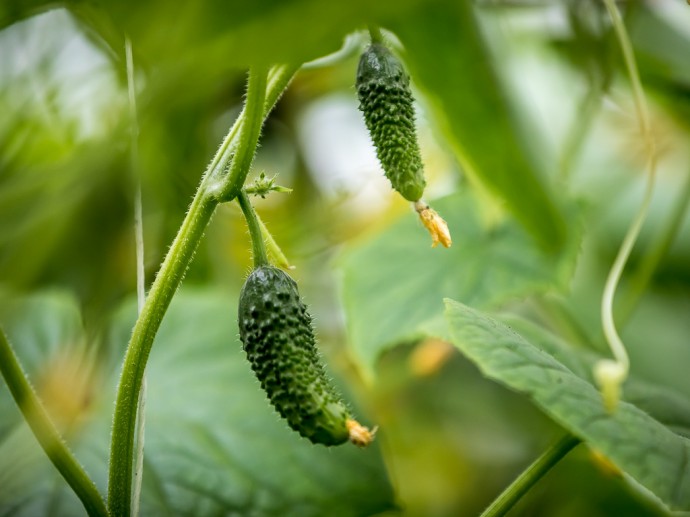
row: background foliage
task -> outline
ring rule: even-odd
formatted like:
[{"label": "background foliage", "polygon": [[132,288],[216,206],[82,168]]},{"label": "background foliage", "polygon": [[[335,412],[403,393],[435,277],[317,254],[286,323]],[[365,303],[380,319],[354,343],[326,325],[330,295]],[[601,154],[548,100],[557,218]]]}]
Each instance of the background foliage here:
[{"label": "background foliage", "polygon": [[[534,372],[522,376],[492,363],[507,342],[519,344],[533,363],[533,347],[572,373],[576,395],[592,388],[588,364],[606,352],[597,311],[605,276],[642,194],[644,157],[621,58],[602,5],[597,1],[380,1],[183,2],[173,8],[166,2],[8,2],[0,3],[0,319],[34,384],[99,488],[104,491],[111,408],[119,367],[132,324],[135,271],[132,220],[135,177],[143,182],[146,277],[150,283],[180,223],[203,170],[241,107],[245,67],[252,63],[303,62],[337,51],[346,36],[374,22],[394,33],[416,87],[421,144],[430,185],[426,197],[449,222],[455,243],[450,250],[433,249],[407,205],[392,194],[376,163],[353,90],[357,52],[337,63],[301,71],[265,126],[253,172],[274,174],[294,192],[257,201],[257,208],[297,269],[293,272],[314,315],[323,353],[365,423],[381,426],[375,448],[314,448],[289,431],[267,404],[239,349],[235,317],[236,298],[249,265],[248,238],[235,205],[219,209],[160,332],[150,360],[147,447],[142,514],[368,515],[402,508],[409,515],[475,515],[566,427],[589,442],[567,458],[516,507],[514,515],[658,515],[668,506],[688,510],[688,467],[629,462],[654,447],[663,458],[671,441],[688,451],[690,260],[688,122],[690,91],[690,7],[677,0],[621,3],[650,100],[654,134],[662,153],[651,215],[625,275],[615,307],[631,357],[633,378],[626,387],[628,403],[644,411],[644,424],[621,423],[633,445],[623,454],[610,448],[611,431],[578,426],[582,416],[564,403],[556,409],[539,397]],[[81,510],[34,442],[3,384],[0,388],[0,515],[73,515]],[[139,157],[132,168],[123,56],[125,32],[133,41],[138,85]],[[498,318],[521,334],[471,333]],[[473,309],[450,303],[453,313],[446,320],[443,298],[451,298]],[[480,371],[515,391],[530,394],[544,413],[527,398],[483,377]]]}]

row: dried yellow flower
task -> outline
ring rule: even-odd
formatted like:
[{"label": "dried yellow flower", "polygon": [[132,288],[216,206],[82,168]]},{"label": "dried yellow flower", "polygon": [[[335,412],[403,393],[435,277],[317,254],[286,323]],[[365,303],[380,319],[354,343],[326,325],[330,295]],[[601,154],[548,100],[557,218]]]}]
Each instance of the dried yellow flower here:
[{"label": "dried yellow flower", "polygon": [[367,447],[374,439],[374,437],[378,428],[376,427],[371,430],[364,426],[363,426],[353,419],[347,419],[346,424],[349,434],[349,441],[359,447]]},{"label": "dried yellow flower", "polygon": [[414,207],[418,214],[422,223],[428,230],[432,238],[432,247],[436,247],[440,243],[447,248],[451,247],[452,241],[448,226],[445,220],[434,210],[427,204],[420,200],[414,203]]}]

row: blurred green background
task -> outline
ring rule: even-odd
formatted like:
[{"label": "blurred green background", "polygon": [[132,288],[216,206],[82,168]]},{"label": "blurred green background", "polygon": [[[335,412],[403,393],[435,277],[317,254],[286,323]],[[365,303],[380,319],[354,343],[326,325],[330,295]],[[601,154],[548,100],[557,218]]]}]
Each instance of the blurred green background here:
[{"label": "blurred green background", "polygon": [[[246,67],[254,63],[307,62],[337,51],[350,34],[343,58],[314,63],[299,72],[265,125],[250,180],[263,171],[294,192],[256,200],[255,207],[296,269],[291,272],[312,312],[323,353],[336,380],[366,424],[379,426],[376,445],[367,451],[313,447],[292,434],[267,404],[243,357],[237,337],[236,298],[250,265],[249,238],[236,204],[219,207],[160,333],[150,360],[147,443],[142,515],[476,515],[563,431],[526,398],[488,380],[445,339],[442,298],[449,297],[484,310],[517,314],[557,334],[574,348],[607,355],[598,310],[606,274],[643,196],[645,157],[625,68],[605,10],[598,0],[357,1],[163,2],[4,2],[0,7],[0,320],[34,384],[99,487],[104,492],[111,411],[121,361],[135,314],[134,191],[142,185],[146,279],[149,286],[182,220],[206,166],[242,107]],[[689,217],[690,7],[679,0],[619,2],[636,52],[660,155],[656,187],[650,213],[616,298],[621,334],[629,348],[633,374],[690,400],[690,221]],[[369,24],[380,24],[411,70],[420,140],[429,185],[424,197],[449,221],[454,247],[434,250],[411,208],[389,188],[369,141],[353,88],[358,56]],[[592,448],[581,446],[515,506],[513,516],[660,515],[666,510]],[[0,386],[0,515],[74,515],[81,511],[38,448],[2,382]],[[139,125],[138,156],[132,165],[123,35],[133,42]],[[668,425],[681,436],[690,437],[689,414]]]}]

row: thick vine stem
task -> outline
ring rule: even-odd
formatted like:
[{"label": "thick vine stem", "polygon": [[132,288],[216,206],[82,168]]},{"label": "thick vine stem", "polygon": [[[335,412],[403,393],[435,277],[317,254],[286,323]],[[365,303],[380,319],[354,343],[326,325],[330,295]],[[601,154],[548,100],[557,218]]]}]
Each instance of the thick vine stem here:
[{"label": "thick vine stem", "polygon": [[[226,136],[218,150],[209,164],[202,179],[202,184],[208,188],[208,183],[219,181],[220,176],[226,171],[229,163],[233,156],[233,151],[236,146],[240,128],[245,117],[245,107],[242,111]],[[287,87],[292,78],[300,67],[293,65],[283,64],[273,66],[268,73],[268,81],[263,111],[263,117],[266,118],[277,102]]]},{"label": "thick vine stem", "polygon": [[262,69],[251,68],[249,75],[249,82],[246,101],[243,112],[243,121],[238,138],[239,140],[235,149],[235,154],[232,160],[227,174],[224,178],[218,192],[218,200],[223,201],[230,201],[239,195],[244,184],[255,153],[263,121],[264,104],[267,80],[266,71]]},{"label": "thick vine stem", "polygon": [[13,397],[34,435],[48,457],[81,501],[89,516],[108,517],[108,512],[104,501],[93,482],[67,446],[37,395],[28,381],[3,331],[0,329],[0,371],[6,382]]},{"label": "thick vine stem", "polygon": [[480,517],[499,517],[505,515],[544,475],[576,446],[580,443],[580,440],[573,435],[567,434],[556,442],[523,471],[518,478],[499,495],[481,515]]},{"label": "thick vine stem", "polygon": [[260,223],[252,205],[245,191],[240,189],[237,199],[241,208],[247,223],[252,243],[254,267],[257,268],[261,266],[269,265],[269,262]]},{"label": "thick vine stem", "polygon": [[[214,180],[226,169],[233,156],[242,164],[231,166],[232,178],[236,181],[243,181],[248,171],[255,149],[261,122],[285,89],[297,68],[290,66],[274,67],[267,87],[265,77],[261,79],[259,72],[251,72],[247,100],[259,105],[259,109],[247,106],[231,129],[206,171],[188,212],[168,252],[151,288],[134,328],[126,353],[118,389],[112,432],[110,454],[108,496],[108,508],[111,514],[118,517],[130,515],[131,499],[133,447],[138,395],[149,354],[156,334],[173,296],[180,284],[206,228],[219,202],[218,198],[212,186]],[[247,138],[244,126],[250,111],[259,120],[250,122],[247,130],[257,134],[256,138]],[[254,91],[260,87],[262,91],[258,93]]]}]

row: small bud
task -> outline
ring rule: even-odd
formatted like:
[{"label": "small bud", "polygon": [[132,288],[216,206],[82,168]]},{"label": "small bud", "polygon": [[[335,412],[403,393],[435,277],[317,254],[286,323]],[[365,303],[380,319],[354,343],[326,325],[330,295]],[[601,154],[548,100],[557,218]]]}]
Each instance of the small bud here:
[{"label": "small bud", "polygon": [[431,235],[432,239],[432,247],[436,247],[440,243],[447,248],[451,247],[452,241],[448,226],[445,220],[434,210],[421,200],[414,203],[414,206],[419,216],[421,221]]},{"label": "small bud", "polygon": [[601,391],[604,407],[610,413],[614,412],[621,397],[622,385],[627,376],[627,370],[621,363],[608,359],[602,359],[595,364],[593,372],[595,380]]},{"label": "small bud", "polygon": [[292,189],[275,184],[276,175],[270,178],[266,176],[265,172],[262,171],[259,177],[255,180],[253,184],[245,188],[245,193],[255,195],[265,198],[270,192],[291,193]]}]

